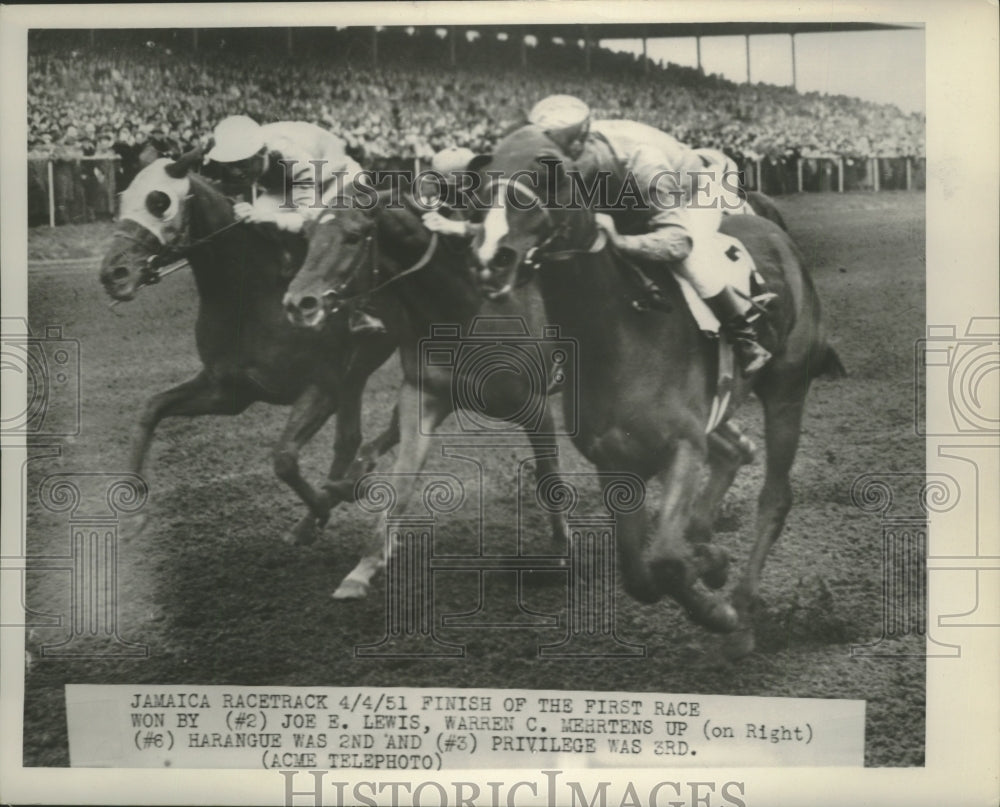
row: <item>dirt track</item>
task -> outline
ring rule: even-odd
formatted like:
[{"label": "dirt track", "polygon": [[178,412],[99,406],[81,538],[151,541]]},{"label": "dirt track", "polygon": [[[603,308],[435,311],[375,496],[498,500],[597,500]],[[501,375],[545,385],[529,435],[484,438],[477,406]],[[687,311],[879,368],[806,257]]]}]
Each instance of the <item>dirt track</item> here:
[{"label": "dirt track", "polygon": [[[616,631],[622,640],[646,645],[646,657],[576,662],[538,659],[536,645],[559,641],[565,628],[439,630],[441,639],[466,644],[466,659],[403,661],[354,659],[353,646],[378,641],[385,629],[382,582],[367,603],[337,604],[328,595],[355,560],[371,518],[354,508],[339,510],[315,546],[291,549],[279,540],[303,508],[272,475],[268,447],[282,427],[287,411],[258,404],[240,417],[166,421],[157,432],[148,473],[152,494],[147,531],[120,549],[120,634],[151,649],[146,661],[35,661],[26,677],[25,765],[68,765],[63,688],[64,683],[153,683],[503,687],[856,698],[867,700],[867,765],[921,765],[924,757],[924,663],[921,658],[851,659],[849,645],[874,641],[882,631],[881,525],[850,502],[851,483],[864,472],[923,471],[925,450],[913,426],[913,344],[924,332],[924,194],[886,193],[784,197],[777,201],[804,253],[823,302],[828,330],[851,376],[838,382],[820,381],[813,388],[793,480],[796,503],[765,570],[763,593],[766,602],[756,654],[731,667],[717,668],[704,663],[715,640],[689,624],[671,602],[639,607],[619,591]],[[34,494],[41,479],[52,472],[120,472],[125,464],[129,428],[146,396],[182,381],[198,369],[192,331],[195,295],[190,277],[179,273],[111,314],[94,274],[40,270],[29,277],[29,314],[34,332],[55,324],[81,343],[83,426],[80,436],[62,443],[62,458],[41,458],[28,464],[28,553],[37,555],[66,553],[66,516],[43,510]],[[759,463],[743,471],[728,497],[718,540],[743,561],[762,471]],[[511,448],[494,454],[488,464],[487,540],[505,540],[515,497]],[[472,573],[446,572],[435,581],[437,614],[467,612],[477,607],[477,583]],[[44,612],[68,613],[66,575],[29,573],[28,606]],[[398,374],[393,363],[374,377],[366,397],[366,435],[386,423]],[[333,442],[329,425],[306,450],[302,466],[309,479],[324,476]],[[471,521],[456,516],[438,532],[436,552],[468,550]],[[524,604],[542,612],[566,615],[563,589],[528,590]],[[760,445],[760,414],[751,406],[738,419]],[[561,454],[569,471],[590,470],[567,441]],[[60,641],[66,628],[37,628],[33,643]],[[540,515],[528,521],[540,541],[547,531]],[[924,645],[920,635],[896,641],[915,651]],[[94,228],[96,253],[107,227]],[[448,468],[440,454],[432,467]],[[512,600],[513,585],[499,591]]]}]

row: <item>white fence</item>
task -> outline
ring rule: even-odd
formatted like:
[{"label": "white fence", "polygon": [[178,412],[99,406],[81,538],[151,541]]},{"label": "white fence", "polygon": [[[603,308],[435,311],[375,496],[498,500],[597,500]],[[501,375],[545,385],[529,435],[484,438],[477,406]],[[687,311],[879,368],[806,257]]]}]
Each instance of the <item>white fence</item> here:
[{"label": "white fence", "polygon": [[847,158],[837,155],[817,155],[809,157],[782,159],[769,158],[745,161],[741,167],[747,188],[775,195],[798,192],[839,192],[863,190],[871,191],[892,190],[921,190],[925,188],[926,162],[924,158],[892,157]]}]

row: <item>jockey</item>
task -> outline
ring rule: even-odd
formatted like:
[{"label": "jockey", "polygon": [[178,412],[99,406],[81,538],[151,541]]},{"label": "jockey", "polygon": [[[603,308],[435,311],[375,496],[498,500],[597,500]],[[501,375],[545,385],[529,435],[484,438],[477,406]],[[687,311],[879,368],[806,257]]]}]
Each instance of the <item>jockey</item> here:
[{"label": "jockey", "polygon": [[452,209],[446,201],[458,186],[461,172],[466,171],[475,155],[473,151],[467,148],[450,147],[436,153],[431,160],[431,169],[441,174],[451,192],[442,194],[440,208],[423,214],[423,224],[428,230],[444,235],[450,235],[471,239],[482,226],[467,220],[468,211],[457,211]]},{"label": "jockey", "polygon": [[[351,191],[354,182],[361,179],[361,167],[347,155],[342,139],[318,126],[305,122],[285,121],[262,125],[247,116],[235,115],[223,119],[213,130],[214,145],[206,156],[207,160],[223,164],[227,170],[227,180],[253,185],[259,194],[253,204],[242,201],[233,205],[236,217],[250,224],[275,226],[281,231],[293,234],[301,233],[307,221],[316,219],[332,200]],[[352,307],[350,327],[355,333],[384,332],[384,324],[377,318],[357,307]],[[292,207],[284,207],[290,200]]]},{"label": "jockey", "polygon": [[645,232],[637,235],[621,235],[609,215],[597,213],[597,221],[618,249],[627,256],[669,263],[674,271],[688,280],[712,311],[732,341],[744,374],[748,375],[761,369],[772,355],[759,344],[754,324],[763,304],[773,299],[774,295],[762,295],[754,301],[747,300],[728,285],[707,246],[718,230],[722,213],[719,204],[692,205],[692,182],[684,179],[689,176],[697,187],[698,172],[704,172],[704,165],[693,150],[666,134],[654,144],[647,143],[648,134],[629,121],[591,121],[589,106],[580,100],[568,95],[553,95],[538,102],[529,114],[529,121],[545,129],[548,136],[572,159],[577,160],[600,148],[599,140],[610,148],[619,167],[619,180],[631,172],[640,189],[656,186],[658,196],[663,179],[680,178],[671,190],[684,200],[684,204],[649,204],[646,211]]}]

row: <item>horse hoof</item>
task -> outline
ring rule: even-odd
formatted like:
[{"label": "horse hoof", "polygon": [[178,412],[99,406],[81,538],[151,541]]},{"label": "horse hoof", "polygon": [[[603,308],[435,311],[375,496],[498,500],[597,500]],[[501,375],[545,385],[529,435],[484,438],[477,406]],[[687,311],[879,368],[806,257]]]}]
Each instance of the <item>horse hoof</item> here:
[{"label": "horse hoof", "polygon": [[345,579],[333,593],[332,598],[336,600],[354,600],[363,599],[367,597],[369,585],[354,579]]},{"label": "horse hoof", "polygon": [[288,532],[284,539],[287,544],[294,546],[306,546],[312,544],[316,539],[320,530],[320,527],[316,518],[312,514],[308,514],[297,522],[295,526]]},{"label": "horse hoof", "polygon": [[734,607],[727,602],[714,598],[710,600],[706,599],[687,609],[693,621],[713,633],[727,634],[736,631],[741,625],[739,615]]}]

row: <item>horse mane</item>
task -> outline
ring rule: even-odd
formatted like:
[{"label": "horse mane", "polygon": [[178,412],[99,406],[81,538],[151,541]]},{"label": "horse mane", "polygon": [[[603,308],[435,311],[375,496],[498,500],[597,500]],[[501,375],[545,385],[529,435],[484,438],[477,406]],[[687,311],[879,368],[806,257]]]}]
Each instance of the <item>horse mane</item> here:
[{"label": "horse mane", "polygon": [[287,285],[304,256],[305,238],[275,229],[273,233],[254,226],[239,226],[222,232],[218,238],[211,238],[212,234],[234,223],[233,203],[213,180],[191,171],[190,176],[193,197],[200,215],[190,217],[192,239],[209,239],[205,244],[211,248],[204,261],[196,259],[191,263],[197,275],[204,274],[207,281],[217,277],[219,282],[231,282],[233,272],[270,282],[277,278]]},{"label": "horse mane", "polygon": [[[457,301],[479,300],[479,291],[470,273],[465,271],[466,244],[458,248],[446,237],[438,236],[437,245],[431,260],[413,276],[404,278],[396,288],[402,301],[424,317],[432,320],[440,316],[443,310],[452,311]],[[410,191],[395,196],[391,190],[377,191],[377,199],[372,211],[377,228],[383,217],[398,217],[415,236],[418,232],[425,236],[418,251],[400,258],[397,252],[393,259],[398,263],[397,271],[405,271],[421,257],[422,251],[428,247],[433,236],[422,225],[422,215],[427,211],[415,201]]]}]

